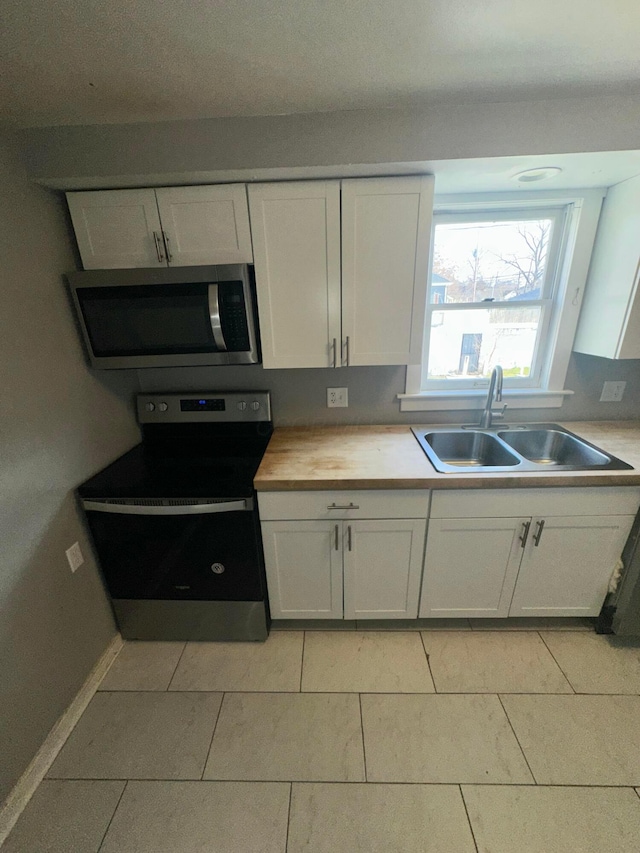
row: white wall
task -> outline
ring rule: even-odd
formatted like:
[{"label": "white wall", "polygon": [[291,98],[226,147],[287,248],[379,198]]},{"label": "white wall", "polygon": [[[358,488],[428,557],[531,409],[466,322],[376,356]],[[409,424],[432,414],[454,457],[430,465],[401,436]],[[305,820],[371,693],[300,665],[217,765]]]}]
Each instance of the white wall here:
[{"label": "white wall", "polygon": [[[0,141],[0,258],[0,481],[0,802],[5,798],[36,752],[54,723],[71,701],[115,632],[114,623],[72,490],[81,482],[137,442],[139,435],[131,402],[138,385],[134,374],[95,375],[86,367],[61,274],[75,266],[65,211],[53,194],[32,184],[7,146]],[[87,562],[72,576],[64,552],[77,539]]]}]

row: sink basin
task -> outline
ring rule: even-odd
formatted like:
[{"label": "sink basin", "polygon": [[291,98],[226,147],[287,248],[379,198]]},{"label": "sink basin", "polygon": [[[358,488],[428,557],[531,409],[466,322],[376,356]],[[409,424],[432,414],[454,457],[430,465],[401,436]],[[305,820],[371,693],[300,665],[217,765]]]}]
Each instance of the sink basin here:
[{"label": "sink basin", "polygon": [[524,431],[502,431],[497,434],[507,444],[528,460],[538,465],[551,466],[569,466],[579,468],[608,465],[612,460],[610,456],[590,446],[571,434],[555,429],[532,429]]},{"label": "sink basin", "polygon": [[479,473],[564,471],[632,469],[632,466],[588,443],[556,424],[513,425],[490,429],[462,427],[413,426],[412,431],[435,469],[441,473]]},{"label": "sink basin", "polygon": [[437,470],[445,472],[452,469],[491,470],[502,468],[509,468],[521,464],[521,459],[492,434],[480,431],[451,430],[427,432],[421,436],[417,434],[418,439]]}]

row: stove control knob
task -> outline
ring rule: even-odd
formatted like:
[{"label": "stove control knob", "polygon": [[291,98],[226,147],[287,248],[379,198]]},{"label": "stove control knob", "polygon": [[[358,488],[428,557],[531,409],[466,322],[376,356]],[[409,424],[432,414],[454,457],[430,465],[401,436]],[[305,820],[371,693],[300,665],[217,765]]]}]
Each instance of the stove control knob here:
[{"label": "stove control knob", "polygon": [[251,409],[254,411],[258,411],[260,408],[260,403],[257,401],[253,401],[251,404]]},{"label": "stove control knob", "polygon": [[237,403],[237,410],[242,411],[246,410],[247,405],[245,401],[241,401]]},{"label": "stove control knob", "polygon": [[168,404],[165,402],[160,402],[158,405],[158,410],[161,412],[166,412],[168,409]]},{"label": "stove control knob", "polygon": [[155,404],[151,402],[145,403],[145,407],[146,411],[151,412],[155,411]]}]

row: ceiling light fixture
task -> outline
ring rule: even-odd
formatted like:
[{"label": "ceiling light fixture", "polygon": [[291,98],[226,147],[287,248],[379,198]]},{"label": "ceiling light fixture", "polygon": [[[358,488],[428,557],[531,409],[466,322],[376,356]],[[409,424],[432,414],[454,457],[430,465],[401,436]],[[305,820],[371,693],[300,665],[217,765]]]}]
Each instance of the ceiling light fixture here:
[{"label": "ceiling light fixture", "polygon": [[541,167],[529,169],[518,173],[512,177],[514,180],[520,183],[530,183],[543,181],[551,179],[557,176],[563,171],[562,168],[550,166],[548,167]]}]

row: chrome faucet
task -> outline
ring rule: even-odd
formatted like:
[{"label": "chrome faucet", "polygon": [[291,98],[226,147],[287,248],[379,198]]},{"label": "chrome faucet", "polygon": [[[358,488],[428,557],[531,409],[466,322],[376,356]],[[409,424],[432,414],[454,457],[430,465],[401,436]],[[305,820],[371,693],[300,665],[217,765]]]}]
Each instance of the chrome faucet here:
[{"label": "chrome faucet", "polygon": [[491,374],[490,382],[485,406],[480,418],[479,428],[487,429],[491,427],[493,418],[497,418],[504,417],[504,413],[506,409],[506,403],[500,412],[493,412],[493,402],[502,402],[503,382],[503,370],[500,365],[496,365]]}]

